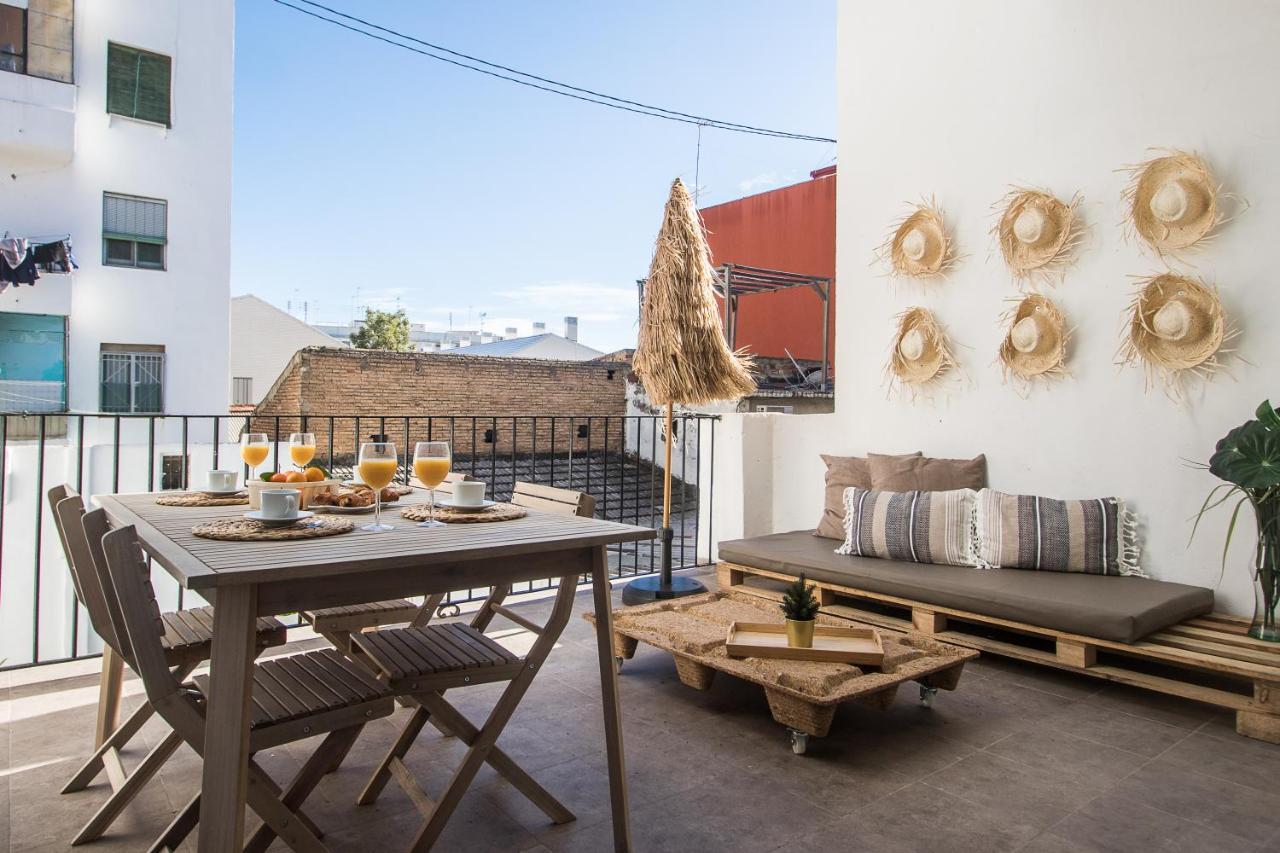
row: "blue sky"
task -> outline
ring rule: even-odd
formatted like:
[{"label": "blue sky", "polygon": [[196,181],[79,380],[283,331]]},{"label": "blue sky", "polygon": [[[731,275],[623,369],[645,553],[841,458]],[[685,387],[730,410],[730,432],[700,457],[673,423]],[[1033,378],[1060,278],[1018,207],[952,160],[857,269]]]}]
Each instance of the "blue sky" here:
[{"label": "blue sky", "polygon": [[[579,315],[583,342],[606,351],[635,344],[636,279],[645,275],[670,180],[694,181],[697,128],[593,106],[464,71],[324,24],[268,0],[237,0],[232,292],[256,294],[281,307],[306,300],[311,320],[348,320],[356,305],[406,309],[412,320],[436,327],[475,328],[483,311],[487,331],[516,325],[524,335],[536,319],[561,332],[563,315]],[[414,2],[407,0],[328,0],[327,5],[436,43],[539,75],[680,111],[819,136],[835,137],[835,1],[651,0],[634,4],[589,2]],[[699,203],[706,205],[806,179],[810,170],[835,161],[833,144],[772,139],[708,129],[702,132]]]}]

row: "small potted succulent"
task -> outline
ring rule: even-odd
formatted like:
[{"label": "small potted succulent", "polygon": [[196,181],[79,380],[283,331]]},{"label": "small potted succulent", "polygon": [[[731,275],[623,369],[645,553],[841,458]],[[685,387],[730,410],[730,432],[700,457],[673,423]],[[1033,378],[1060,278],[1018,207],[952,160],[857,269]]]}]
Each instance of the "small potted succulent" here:
[{"label": "small potted succulent", "polygon": [[786,619],[786,627],[788,646],[800,648],[811,648],[813,644],[815,621],[819,608],[819,603],[814,594],[814,586],[806,584],[805,574],[800,574],[796,581],[787,588],[784,593],[781,609]]}]

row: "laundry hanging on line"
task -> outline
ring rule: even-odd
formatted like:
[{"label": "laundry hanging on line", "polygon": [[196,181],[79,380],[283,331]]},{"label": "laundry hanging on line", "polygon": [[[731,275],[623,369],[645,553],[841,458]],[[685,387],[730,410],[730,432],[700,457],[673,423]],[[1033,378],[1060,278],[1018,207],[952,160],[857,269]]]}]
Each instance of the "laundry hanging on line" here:
[{"label": "laundry hanging on line", "polygon": [[32,285],[41,277],[41,273],[52,274],[67,274],[78,268],[71,247],[71,240],[67,238],[44,242],[37,242],[24,238],[6,236],[0,240],[0,294],[11,285]]}]

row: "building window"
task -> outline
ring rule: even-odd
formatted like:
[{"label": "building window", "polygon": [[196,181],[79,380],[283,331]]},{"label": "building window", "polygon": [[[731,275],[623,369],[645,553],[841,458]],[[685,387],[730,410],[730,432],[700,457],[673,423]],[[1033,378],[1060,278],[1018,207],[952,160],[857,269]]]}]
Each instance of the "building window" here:
[{"label": "building window", "polygon": [[103,215],[104,265],[166,270],[167,222],[167,201],[142,198],[104,192],[103,203]]},{"label": "building window", "polygon": [[231,401],[233,405],[250,405],[254,404],[253,395],[253,381],[251,377],[233,377],[232,392],[232,399]]},{"label": "building window", "polygon": [[26,73],[26,10],[10,5],[0,4],[0,71]]},{"label": "building window", "polygon": [[108,44],[107,95],[107,112],[171,127],[171,57],[113,43]]},{"label": "building window", "polygon": [[163,411],[163,384],[164,346],[102,344],[101,361],[100,411],[111,413],[159,413]]},{"label": "building window", "polygon": [[0,313],[0,412],[61,412],[66,410],[66,317],[58,315]]}]

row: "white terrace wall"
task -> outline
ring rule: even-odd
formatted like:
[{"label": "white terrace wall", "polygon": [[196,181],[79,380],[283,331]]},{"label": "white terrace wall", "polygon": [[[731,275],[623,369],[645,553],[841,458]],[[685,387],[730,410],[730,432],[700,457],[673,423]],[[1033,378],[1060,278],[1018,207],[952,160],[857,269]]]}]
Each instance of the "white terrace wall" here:
[{"label": "white terrace wall", "polygon": [[[1144,565],[1158,578],[1218,587],[1219,605],[1243,614],[1253,607],[1247,577],[1251,523],[1243,529],[1218,586],[1225,514],[1212,518],[1189,549],[1190,520],[1215,480],[1182,460],[1207,460],[1218,438],[1250,415],[1264,397],[1280,400],[1275,364],[1280,360],[1280,287],[1276,286],[1275,234],[1280,233],[1280,108],[1274,85],[1280,77],[1280,4],[1236,0],[1208,3],[1191,0],[1041,0],[1034,2],[920,0],[914,3],[841,3],[839,9],[839,155],[841,178],[838,211],[837,409],[835,415],[772,418],[773,470],[748,469],[772,482],[772,531],[814,526],[823,492],[819,453],[922,451],[937,456],[988,455],[993,488],[1061,497],[1124,495],[1143,519]],[[1150,145],[1196,149],[1206,155],[1226,189],[1247,197],[1253,206],[1195,258],[1195,272],[1219,284],[1226,308],[1241,328],[1238,363],[1182,406],[1145,387],[1140,370],[1116,368],[1114,358],[1133,279],[1160,270],[1162,264],[1122,238],[1121,166],[1143,159]],[[1001,334],[996,321],[1016,292],[989,238],[992,205],[1013,182],[1047,187],[1063,197],[1084,193],[1083,215],[1092,228],[1078,264],[1054,292],[1076,329],[1070,365],[1074,378],[1024,399],[1002,383],[994,358]],[[912,305],[927,305],[950,330],[967,383],[931,401],[889,399],[882,374],[895,314]],[[951,278],[940,284],[891,283],[871,264],[873,252],[905,204],[924,195],[937,195],[964,256]],[[727,476],[717,476],[717,510],[728,511]],[[718,450],[731,448],[731,415],[722,426]],[[729,533],[731,521],[717,522],[717,539]]]}]

